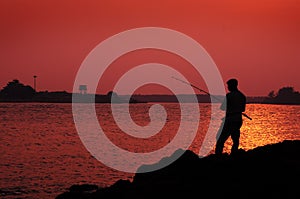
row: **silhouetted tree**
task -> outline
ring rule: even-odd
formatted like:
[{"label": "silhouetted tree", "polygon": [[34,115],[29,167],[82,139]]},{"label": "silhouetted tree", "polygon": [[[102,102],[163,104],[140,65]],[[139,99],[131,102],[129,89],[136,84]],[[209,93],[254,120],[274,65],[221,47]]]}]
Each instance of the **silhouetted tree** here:
[{"label": "silhouetted tree", "polygon": [[112,91],[109,91],[107,94],[108,99],[112,102],[119,102],[120,100],[120,99],[117,93]]},{"label": "silhouetted tree", "polygon": [[268,95],[268,97],[273,98],[276,96],[275,92],[272,90]]},{"label": "silhouetted tree", "polygon": [[12,81],[7,83],[7,84],[0,92],[0,97],[6,99],[28,99],[34,96],[35,91],[31,86],[25,85],[19,82],[19,80],[15,79]]},{"label": "silhouetted tree", "polygon": [[295,91],[293,87],[287,86],[288,87],[283,87],[278,90],[277,94],[276,95],[274,91],[272,91],[268,94],[268,98],[264,101],[267,103],[287,104],[300,104],[300,93],[296,91]]},{"label": "silhouetted tree", "polygon": [[284,87],[280,89],[279,90],[277,96],[278,97],[285,97],[292,96],[296,93],[295,92],[293,87]]}]

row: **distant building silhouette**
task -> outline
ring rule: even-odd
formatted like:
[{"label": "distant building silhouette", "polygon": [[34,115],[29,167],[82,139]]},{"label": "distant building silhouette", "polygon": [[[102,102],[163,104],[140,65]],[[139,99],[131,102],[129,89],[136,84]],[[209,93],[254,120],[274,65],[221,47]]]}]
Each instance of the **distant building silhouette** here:
[{"label": "distant building silhouette", "polygon": [[87,92],[87,85],[79,85],[79,90],[81,94],[86,94]]}]

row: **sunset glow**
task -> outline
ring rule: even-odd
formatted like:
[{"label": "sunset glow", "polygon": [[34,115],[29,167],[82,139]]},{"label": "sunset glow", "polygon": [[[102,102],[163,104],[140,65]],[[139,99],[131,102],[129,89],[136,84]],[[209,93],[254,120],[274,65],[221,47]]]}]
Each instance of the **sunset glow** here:
[{"label": "sunset glow", "polygon": [[134,199],[143,196],[154,198],[161,194],[169,198],[202,196],[243,198],[283,196],[293,198],[299,195],[299,189],[294,182],[299,180],[300,120],[300,83],[299,79],[300,57],[300,0],[0,0],[0,153],[0,197],[8,199],[22,198],[61,199],[113,198],[117,196]]},{"label": "sunset glow", "polygon": [[[33,85],[33,75],[37,75],[37,87],[39,91],[47,90],[51,91],[64,90],[71,92],[75,76],[83,60],[92,49],[102,41],[115,34],[133,28],[153,26],[173,29],[181,32],[193,38],[205,48],[217,65],[225,82],[229,77],[237,77],[240,81],[240,88],[249,96],[267,95],[271,90],[276,90],[284,86],[293,86],[296,90],[300,90],[300,84],[298,79],[300,60],[299,56],[300,34],[300,2],[296,0],[281,0],[245,1],[233,0],[216,2],[207,0],[203,1],[190,0],[186,1],[141,1],[135,0],[123,1],[19,1],[1,1],[0,12],[0,21],[1,29],[0,38],[1,42],[0,51],[1,60],[0,87],[5,86],[7,82],[13,79],[18,79],[25,84]],[[113,73],[105,81],[99,83],[99,93],[107,93],[120,73],[138,64],[153,62],[176,63],[178,59],[164,54],[160,55],[150,52],[133,52],[134,56],[128,54],[114,65]],[[192,75],[192,69],[183,65],[175,66],[184,73],[194,83],[205,86],[199,76]],[[160,92],[157,88],[153,92]]]}]

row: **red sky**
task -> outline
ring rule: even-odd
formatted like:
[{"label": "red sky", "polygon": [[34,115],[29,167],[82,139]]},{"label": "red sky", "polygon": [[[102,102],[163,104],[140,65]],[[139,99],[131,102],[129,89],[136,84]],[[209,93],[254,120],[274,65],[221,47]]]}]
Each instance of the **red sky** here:
[{"label": "red sky", "polygon": [[[300,1],[296,0],[226,0],[222,1],[200,0],[170,0],[166,1],[160,0],[143,1],[139,0],[121,0],[117,1],[109,0],[42,0],[1,0],[0,5],[0,53],[0,88],[4,87],[9,80],[18,79],[24,84],[33,85],[33,75],[37,75],[37,90],[60,91],[64,90],[71,92],[77,71],[87,54],[102,41],[115,34],[129,29],[149,26],[169,28],[183,33],[193,38],[203,46],[213,59],[219,69],[224,81],[231,77],[239,78],[241,89],[249,96],[267,95],[271,90],[277,90],[284,86],[293,86],[295,90],[300,91],[299,71],[300,63]],[[126,72],[130,64],[140,64],[150,62],[157,62],[172,63],[172,58],[164,52],[161,56],[157,52],[141,52],[135,56],[122,57],[115,62],[111,70],[114,75],[110,76],[101,86],[98,92],[108,92],[111,86],[121,71]],[[191,70],[187,67],[179,66],[179,70],[186,74],[190,74]],[[197,79],[191,74],[190,80],[194,83],[199,84]]]}]

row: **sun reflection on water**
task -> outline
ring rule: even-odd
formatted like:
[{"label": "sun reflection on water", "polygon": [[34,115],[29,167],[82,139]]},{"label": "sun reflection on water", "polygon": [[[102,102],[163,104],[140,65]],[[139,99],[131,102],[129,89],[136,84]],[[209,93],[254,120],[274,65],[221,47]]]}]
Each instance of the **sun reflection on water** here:
[{"label": "sun reflection on water", "polygon": [[[256,147],[274,143],[280,142],[286,139],[295,140],[300,140],[300,106],[282,105],[255,104],[254,104],[247,104],[247,114],[251,115],[253,120],[244,119],[242,129],[241,127],[240,148],[247,150],[252,149]],[[228,152],[232,141],[229,139],[225,147],[225,151]]]},{"label": "sun reflection on water", "polygon": [[[1,150],[0,175],[0,189],[12,194],[8,198],[15,198],[17,192],[21,198],[52,198],[74,184],[81,183],[93,183],[102,186],[108,186],[120,179],[132,179],[134,174],[119,172],[107,167],[93,157],[84,147],[80,140],[75,128],[72,116],[71,104],[49,104],[37,103],[21,104],[0,104],[0,111],[0,146]],[[279,142],[286,139],[293,140],[300,140],[300,106],[247,104],[246,112],[253,120],[244,119],[244,123],[241,129],[240,148],[247,150],[268,144]],[[177,104],[167,103],[163,105],[168,109],[168,117],[166,126],[160,133],[148,140],[133,138],[122,133],[109,116],[110,104],[97,104],[96,109],[104,129],[110,138],[115,144],[128,150],[141,153],[156,150],[167,144],[172,139],[178,128],[180,110]],[[190,149],[197,153],[207,130],[210,119],[210,104],[199,104],[200,110],[200,118],[199,129]],[[146,126],[149,121],[148,110],[150,104],[132,104],[132,117],[137,124]],[[230,152],[231,138],[225,144],[224,152]],[[213,128],[217,131],[221,122],[216,120]],[[187,124],[192,121],[186,120]],[[220,104],[213,104],[214,107]],[[128,160],[129,163],[135,160]]]}]

